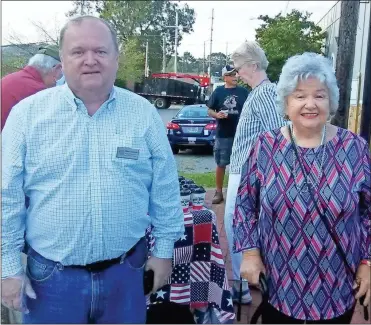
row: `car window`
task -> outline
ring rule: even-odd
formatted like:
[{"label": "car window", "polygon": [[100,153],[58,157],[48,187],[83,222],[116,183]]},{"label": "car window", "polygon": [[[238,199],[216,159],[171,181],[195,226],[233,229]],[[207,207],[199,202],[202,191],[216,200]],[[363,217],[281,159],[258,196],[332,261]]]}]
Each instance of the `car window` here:
[{"label": "car window", "polygon": [[207,107],[205,106],[195,106],[191,107],[184,107],[177,115],[177,117],[182,118],[203,118],[208,117],[207,111]]}]

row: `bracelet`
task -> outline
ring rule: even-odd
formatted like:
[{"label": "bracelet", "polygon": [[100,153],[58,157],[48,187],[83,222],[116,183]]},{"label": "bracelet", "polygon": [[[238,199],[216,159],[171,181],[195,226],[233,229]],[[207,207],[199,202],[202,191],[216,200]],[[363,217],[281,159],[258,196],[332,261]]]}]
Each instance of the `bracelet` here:
[{"label": "bracelet", "polygon": [[371,267],[371,261],[369,260],[361,260],[360,264],[362,265],[366,265],[370,267]]},{"label": "bracelet", "polygon": [[246,257],[255,256],[259,256],[260,258],[260,250],[258,249],[250,249],[252,250],[248,250],[243,252],[243,256],[244,258]]}]

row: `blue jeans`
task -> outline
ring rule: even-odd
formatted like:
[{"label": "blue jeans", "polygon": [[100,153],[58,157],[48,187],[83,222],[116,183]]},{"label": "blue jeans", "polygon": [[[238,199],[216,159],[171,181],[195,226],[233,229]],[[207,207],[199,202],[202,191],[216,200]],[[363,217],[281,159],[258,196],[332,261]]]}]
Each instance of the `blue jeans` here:
[{"label": "blue jeans", "polygon": [[146,302],[144,294],[143,279],[144,265],[147,259],[146,239],[142,239],[137,246],[135,252],[128,257],[122,256],[121,262],[113,265],[108,268],[98,272],[90,272],[85,269],[64,266],[60,263],[49,260],[43,257],[31,248],[28,250],[27,273],[37,297],[34,301],[26,296],[25,301],[30,312],[23,315],[23,323],[27,324],[42,323],[98,324],[115,323],[146,323]]}]

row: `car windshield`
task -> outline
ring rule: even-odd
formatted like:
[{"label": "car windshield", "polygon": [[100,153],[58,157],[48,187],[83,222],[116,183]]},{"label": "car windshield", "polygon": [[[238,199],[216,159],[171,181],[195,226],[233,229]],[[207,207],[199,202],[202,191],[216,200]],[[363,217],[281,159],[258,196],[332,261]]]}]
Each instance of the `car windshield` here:
[{"label": "car windshield", "polygon": [[206,106],[191,106],[187,107],[186,105],[177,115],[177,117],[182,118],[203,118],[208,117],[207,110],[208,110]]}]

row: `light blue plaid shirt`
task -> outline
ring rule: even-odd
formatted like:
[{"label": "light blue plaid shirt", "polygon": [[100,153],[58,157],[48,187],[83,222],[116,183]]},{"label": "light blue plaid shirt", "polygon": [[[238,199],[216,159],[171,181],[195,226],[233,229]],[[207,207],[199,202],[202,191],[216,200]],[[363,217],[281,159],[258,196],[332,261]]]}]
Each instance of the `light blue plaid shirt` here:
[{"label": "light blue plaid shirt", "polygon": [[[151,222],[154,226],[153,234],[156,239],[155,256],[169,259],[172,255],[174,242],[184,234],[183,214],[181,209],[177,170],[174,158],[170,148],[163,123],[155,109],[147,100],[126,90],[114,87],[110,97],[91,118],[82,101],[75,97],[66,84],[42,91],[22,101],[13,108],[8,118],[2,134],[2,279],[16,274],[22,269],[20,253],[24,245],[24,234],[29,245],[46,258],[60,262],[64,265],[83,265],[120,256],[134,245],[145,233],[145,229]],[[25,205],[25,195],[31,199],[27,211]]]}]

